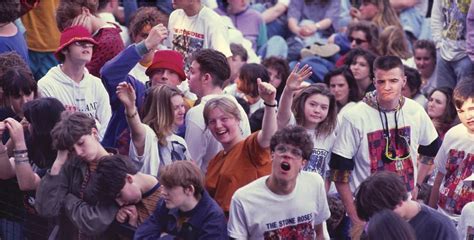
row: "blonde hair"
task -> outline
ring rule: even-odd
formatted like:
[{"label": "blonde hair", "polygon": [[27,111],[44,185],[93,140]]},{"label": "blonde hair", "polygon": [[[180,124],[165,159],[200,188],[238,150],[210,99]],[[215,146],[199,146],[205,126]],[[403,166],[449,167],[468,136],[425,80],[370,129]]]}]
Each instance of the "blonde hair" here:
[{"label": "blonde hair", "polygon": [[209,117],[210,111],[217,108],[226,113],[231,115],[235,118],[240,121],[242,118],[240,114],[240,111],[237,105],[238,103],[235,102],[229,98],[224,96],[221,97],[213,98],[206,103],[203,111],[203,115],[205,122],[206,126],[208,126],[209,122]]},{"label": "blonde hair", "polygon": [[151,127],[156,134],[157,135],[159,144],[163,146],[167,145],[166,137],[173,133],[174,115],[174,111],[172,103],[171,98],[175,96],[184,96],[178,88],[165,85],[158,85],[150,88],[146,97],[142,111],[143,115],[143,123]]},{"label": "blonde hair", "polygon": [[379,44],[378,49],[379,53],[383,56],[396,56],[400,58],[405,60],[412,57],[412,53],[408,50],[408,41],[405,36],[403,29],[397,26],[389,26],[384,29],[379,38]]}]

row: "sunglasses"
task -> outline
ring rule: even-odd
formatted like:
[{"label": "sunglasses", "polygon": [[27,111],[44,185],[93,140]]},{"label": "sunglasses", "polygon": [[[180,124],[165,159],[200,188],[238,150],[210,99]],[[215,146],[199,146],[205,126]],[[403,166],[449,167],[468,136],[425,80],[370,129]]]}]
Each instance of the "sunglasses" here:
[{"label": "sunglasses", "polygon": [[83,41],[77,41],[73,43],[75,46],[79,46],[83,48],[91,48],[95,45],[89,42]]},{"label": "sunglasses", "polygon": [[387,163],[391,163],[393,161],[401,161],[406,159],[410,157],[410,146],[406,137],[404,136],[398,136],[398,139],[402,141],[403,149],[405,149],[408,151],[400,156],[397,156],[396,149],[391,146],[391,142],[389,137],[385,135],[385,140],[386,144],[385,146],[385,150],[382,155],[382,158],[383,162]]},{"label": "sunglasses", "polygon": [[352,43],[354,40],[358,46],[359,45],[365,42],[367,42],[367,40],[365,40],[358,38],[348,37],[349,42]]},{"label": "sunglasses", "polygon": [[301,158],[303,155],[303,151],[297,148],[293,148],[282,145],[280,145],[275,148],[274,152],[280,155],[288,152],[293,156],[297,158]]}]

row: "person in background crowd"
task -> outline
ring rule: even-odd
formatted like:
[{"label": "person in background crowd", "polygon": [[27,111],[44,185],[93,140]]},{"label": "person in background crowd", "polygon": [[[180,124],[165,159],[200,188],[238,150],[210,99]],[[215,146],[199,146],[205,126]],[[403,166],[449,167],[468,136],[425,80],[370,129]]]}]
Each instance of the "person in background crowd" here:
[{"label": "person in background crowd", "polygon": [[270,57],[263,60],[262,64],[266,69],[269,74],[270,80],[269,82],[274,86],[277,90],[276,98],[279,103],[281,96],[281,95],[286,84],[286,81],[290,73],[290,71],[288,63],[285,59],[277,57]]},{"label": "person in background crowd", "polygon": [[437,60],[436,53],[436,48],[434,42],[427,40],[416,40],[413,46],[413,53],[415,60],[416,67],[419,72],[421,76],[422,83],[421,84],[421,93],[427,97],[433,91],[436,78],[436,58]]},{"label": "person in background crowd", "polygon": [[96,44],[94,47],[91,60],[86,65],[87,68],[90,74],[96,77],[100,77],[100,70],[104,64],[115,56],[124,49],[124,44],[120,35],[121,30],[117,25],[103,21],[98,15],[98,1],[80,0],[73,1],[61,1],[56,11],[56,18],[58,29],[62,31],[71,26],[81,26],[85,28],[92,34]]},{"label": "person in background crowd", "polygon": [[325,83],[329,88],[331,92],[335,97],[337,105],[338,116],[346,110],[355,104],[359,99],[359,94],[357,85],[355,80],[350,70],[345,66],[334,69],[327,74],[326,73],[324,80]]},{"label": "person in background crowd", "polygon": [[20,31],[14,23],[15,19],[19,18],[20,10],[20,5],[19,1],[2,1],[0,4],[0,53],[14,51],[22,57],[25,62],[29,63],[28,50],[25,39]]},{"label": "person in background crowd", "polygon": [[133,239],[139,240],[144,239],[173,239],[176,237],[180,239],[227,239],[226,226],[227,226],[224,214],[215,201],[209,195],[204,187],[204,177],[199,167],[190,161],[179,161],[166,166],[162,170],[159,180],[162,185],[162,199],[158,202],[157,207],[153,214],[138,228]]},{"label": "person in background crowd", "polygon": [[28,48],[28,52],[30,63],[30,67],[36,81],[40,79],[53,67],[59,63],[54,54],[59,46],[60,40],[60,33],[56,23],[55,14],[61,0],[51,0],[47,1],[36,1],[38,2],[31,7],[33,8],[21,17],[21,21],[26,30],[25,38]]},{"label": "person in background crowd", "polygon": [[402,28],[395,26],[388,26],[380,33],[379,40],[377,48],[378,50],[377,52],[382,56],[395,56],[399,57],[404,65],[411,67],[415,67],[414,57],[409,49],[409,43]]},{"label": "person in background crowd", "polygon": [[272,170],[270,175],[259,178],[236,191],[232,198],[228,228],[228,234],[233,239],[280,239],[284,238],[303,239],[324,239],[323,230],[323,223],[330,215],[326,194],[324,181],[319,174],[305,171],[301,171],[309,159],[313,146],[311,137],[307,134],[307,130],[299,126],[290,126],[277,131],[270,141]]},{"label": "person in background crowd", "polygon": [[83,112],[96,121],[98,126],[100,139],[102,139],[106,130],[111,117],[111,108],[108,94],[101,81],[96,77],[90,74],[86,68],[86,64],[91,61],[94,46],[97,42],[92,38],[88,30],[81,26],[74,26],[65,29],[61,34],[61,46],[56,50],[55,55],[61,63],[50,70],[38,83],[39,93],[44,97],[54,97],[61,101],[69,111],[78,111]]},{"label": "person in background crowd", "polygon": [[438,52],[438,56],[436,62],[436,81],[433,87],[447,87],[454,89],[458,82],[474,73],[474,65],[472,61],[469,57],[466,50],[466,35],[469,37],[473,32],[467,32],[467,19],[468,11],[474,11],[474,8],[467,6],[472,5],[470,0],[460,2],[442,1],[433,1],[431,17],[431,22],[432,38],[436,46]]},{"label": "person in background crowd", "polygon": [[444,139],[444,136],[448,130],[452,127],[454,122],[456,119],[456,110],[453,99],[453,90],[445,87],[435,88],[429,96],[428,102],[426,108],[426,110],[432,121],[441,139]]},{"label": "person in background crowd", "polygon": [[[29,69],[28,65],[18,53],[14,52],[8,52],[4,53],[0,53],[0,79],[2,79],[1,77],[6,71],[11,69],[12,68]],[[0,107],[5,107],[11,105],[5,100],[3,91],[4,93],[3,87],[5,83],[6,82],[0,82]]]},{"label": "person in background crowd", "polygon": [[239,76],[241,67],[246,64],[248,59],[248,55],[247,52],[243,46],[239,44],[232,43],[231,42],[230,47],[232,53],[232,57],[228,59],[229,61],[229,65],[231,70],[231,74],[229,78],[224,85],[224,88],[228,86],[233,84]]},{"label": "person in background crowd", "polygon": [[356,81],[357,87],[358,85],[358,90],[359,94],[358,99],[362,99],[366,93],[373,91],[375,88],[373,81],[374,77],[373,64],[376,57],[373,53],[367,51],[360,48],[356,48],[351,50],[347,55],[345,65],[349,67]]},{"label": "person in background crowd", "polygon": [[417,102],[422,106],[425,107],[428,101],[428,99],[421,93],[420,89],[422,81],[421,82],[421,77],[419,73],[416,69],[409,67],[405,66],[405,74],[407,81],[407,83],[403,86],[402,91],[403,96],[404,96],[413,100]]}]

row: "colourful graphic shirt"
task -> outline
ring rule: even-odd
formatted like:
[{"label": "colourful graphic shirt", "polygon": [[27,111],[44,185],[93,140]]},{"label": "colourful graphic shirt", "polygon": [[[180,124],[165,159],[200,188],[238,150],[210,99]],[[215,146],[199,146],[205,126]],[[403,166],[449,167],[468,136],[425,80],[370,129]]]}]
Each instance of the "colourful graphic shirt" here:
[{"label": "colourful graphic shirt", "polygon": [[440,188],[440,192],[438,204],[448,215],[458,217],[461,213],[462,208],[468,203],[474,200],[474,189],[472,181],[463,181],[474,172],[474,135],[469,133],[465,126],[463,124],[459,124],[447,131],[442,145],[434,161],[439,172],[445,175]]}]

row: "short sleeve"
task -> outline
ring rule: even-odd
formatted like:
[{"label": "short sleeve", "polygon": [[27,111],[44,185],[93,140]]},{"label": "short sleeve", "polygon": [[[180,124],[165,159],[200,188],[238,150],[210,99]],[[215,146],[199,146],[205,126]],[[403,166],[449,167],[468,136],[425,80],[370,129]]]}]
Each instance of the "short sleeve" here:
[{"label": "short sleeve", "polygon": [[437,170],[444,175],[446,175],[446,162],[448,158],[448,153],[449,155],[448,149],[446,149],[446,145],[449,144],[447,140],[449,140],[450,139],[445,139],[442,144],[434,160],[435,165]]},{"label": "short sleeve", "polygon": [[142,156],[138,156],[136,148],[132,141],[130,145],[129,157],[133,160],[140,172],[152,175],[157,176],[159,168],[160,161],[158,151],[158,139],[154,131],[147,125],[142,123],[142,124],[145,129],[145,143],[143,155]]},{"label": "short sleeve", "polygon": [[241,202],[236,195],[235,193],[231,201],[229,214],[228,229],[228,233],[229,237],[236,239],[247,239],[248,237],[247,223],[246,221],[245,212]]}]

